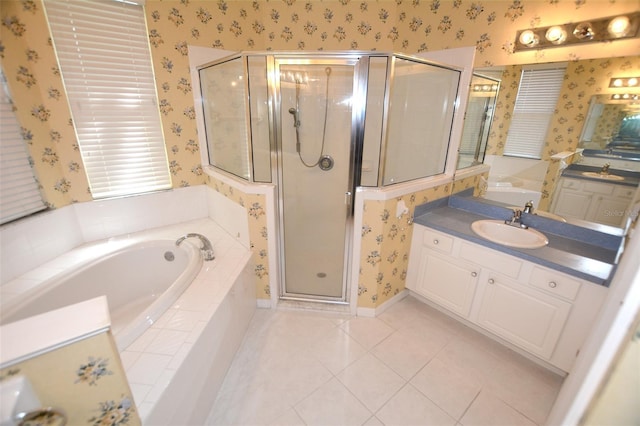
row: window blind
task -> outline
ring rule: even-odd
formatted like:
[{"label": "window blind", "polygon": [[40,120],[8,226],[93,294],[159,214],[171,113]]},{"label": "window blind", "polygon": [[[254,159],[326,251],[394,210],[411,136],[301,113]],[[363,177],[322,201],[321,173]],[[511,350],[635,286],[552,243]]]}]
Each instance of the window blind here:
[{"label": "window blind", "polygon": [[171,181],[160,118],[143,8],[139,5],[112,0],[45,0],[45,6],[60,67],[70,104],[81,153],[93,197],[102,198],[136,194],[171,188]]},{"label": "window blind", "polygon": [[540,159],[550,121],[553,116],[564,78],[565,67],[549,69],[527,69],[523,70],[514,108],[513,116],[509,129],[505,146],[504,155]]},{"label": "window blind", "polygon": [[30,163],[27,149],[8,91],[4,74],[1,74],[2,86],[0,93],[0,225],[38,211],[46,209]]}]

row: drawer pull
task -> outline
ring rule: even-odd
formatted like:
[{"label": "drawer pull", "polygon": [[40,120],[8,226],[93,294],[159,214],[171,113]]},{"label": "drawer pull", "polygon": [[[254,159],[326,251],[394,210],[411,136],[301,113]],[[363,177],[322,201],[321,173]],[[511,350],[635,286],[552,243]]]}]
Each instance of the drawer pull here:
[{"label": "drawer pull", "polygon": [[490,278],[489,280],[488,278],[488,283],[490,284],[494,284],[495,282],[496,281],[492,278]]},{"label": "drawer pull", "polygon": [[439,244],[439,240],[438,239],[434,239],[433,241],[434,245],[438,245]]},{"label": "drawer pull", "polygon": [[477,275],[477,272],[473,271],[475,272],[471,272],[471,276],[473,277],[477,277],[478,273]]},{"label": "drawer pull", "polygon": [[550,281],[548,284],[549,287],[551,288],[555,288],[557,287],[557,283],[554,281]]}]

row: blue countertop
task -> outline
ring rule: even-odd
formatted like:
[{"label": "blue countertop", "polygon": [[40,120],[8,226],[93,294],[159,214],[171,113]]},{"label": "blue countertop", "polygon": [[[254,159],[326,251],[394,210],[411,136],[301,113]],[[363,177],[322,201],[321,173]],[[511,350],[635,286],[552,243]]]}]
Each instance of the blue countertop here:
[{"label": "blue countertop", "polygon": [[597,182],[636,187],[640,184],[640,172],[617,169],[610,169],[608,174],[615,175],[624,177],[624,180],[618,180],[604,179],[596,177],[591,177],[581,174],[584,172],[593,172],[597,173],[601,171],[600,167],[585,165],[584,165],[578,163],[569,165],[562,173],[563,178],[564,177],[588,180]]},{"label": "blue countertop", "polygon": [[471,225],[474,221],[484,219],[494,219],[507,220],[512,217],[514,211],[467,195],[455,195],[448,198],[417,206],[414,215],[414,222],[483,246],[598,284],[608,286],[616,266],[623,237],[622,230],[607,227],[607,232],[582,227],[550,219],[533,214],[522,213],[522,222],[532,228],[544,233],[549,241],[547,246],[535,249],[524,249],[509,247],[489,241],[472,232]]}]

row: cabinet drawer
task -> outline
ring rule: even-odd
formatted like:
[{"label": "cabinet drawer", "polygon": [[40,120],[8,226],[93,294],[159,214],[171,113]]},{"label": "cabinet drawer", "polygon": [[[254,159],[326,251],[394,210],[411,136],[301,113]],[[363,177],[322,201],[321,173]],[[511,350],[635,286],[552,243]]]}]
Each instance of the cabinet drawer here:
[{"label": "cabinet drawer", "polygon": [[492,269],[498,270],[503,274],[513,278],[517,278],[519,274],[522,265],[522,261],[516,259],[508,255],[503,254],[482,246],[463,243],[461,246],[460,257],[481,266],[487,266]]},{"label": "cabinet drawer", "polygon": [[423,235],[423,245],[425,246],[443,253],[450,253],[452,249],[454,240],[453,237],[434,231],[430,229],[425,229]]},{"label": "cabinet drawer", "polygon": [[602,194],[612,194],[614,189],[614,184],[603,183],[587,181],[584,184],[584,191],[593,193]]},{"label": "cabinet drawer", "polygon": [[551,293],[574,301],[581,285],[579,280],[572,278],[560,273],[546,269],[547,268],[534,267],[529,282],[530,284],[536,287]]},{"label": "cabinet drawer", "polygon": [[562,187],[565,188],[577,190],[581,189],[582,185],[582,181],[574,179],[563,178],[562,181]]},{"label": "cabinet drawer", "polygon": [[618,197],[631,199],[635,192],[635,188],[633,187],[628,186],[624,185],[616,185],[616,187],[614,190],[613,194]]}]

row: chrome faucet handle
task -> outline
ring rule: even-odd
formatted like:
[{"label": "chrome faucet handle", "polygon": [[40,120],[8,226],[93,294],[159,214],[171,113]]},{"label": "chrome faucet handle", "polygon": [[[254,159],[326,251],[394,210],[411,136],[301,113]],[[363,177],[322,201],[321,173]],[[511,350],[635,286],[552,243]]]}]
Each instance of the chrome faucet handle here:
[{"label": "chrome faucet handle", "polygon": [[215,259],[214,253],[213,250],[201,250],[203,255],[203,259],[206,261],[210,261]]},{"label": "chrome faucet handle", "polygon": [[523,212],[526,213],[530,214],[533,213],[533,208],[534,208],[532,200],[531,200],[527,202],[524,207]]}]

